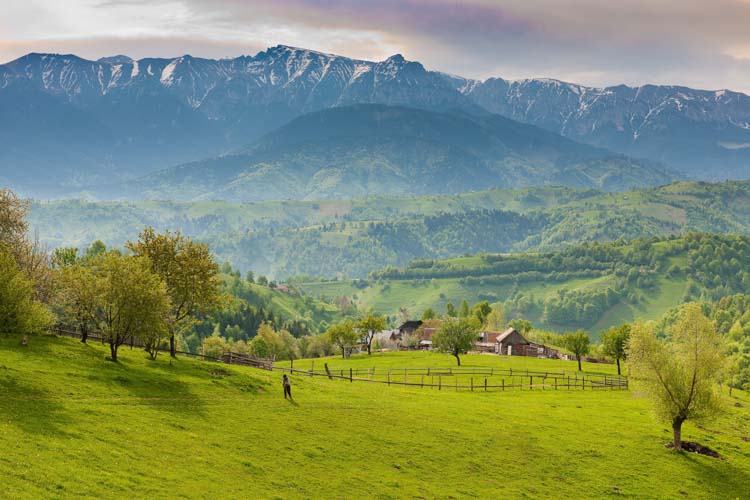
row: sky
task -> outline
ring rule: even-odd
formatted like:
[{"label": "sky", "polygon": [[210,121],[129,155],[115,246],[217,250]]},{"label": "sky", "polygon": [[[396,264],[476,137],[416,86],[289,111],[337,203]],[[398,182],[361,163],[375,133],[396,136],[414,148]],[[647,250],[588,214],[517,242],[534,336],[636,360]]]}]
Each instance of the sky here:
[{"label": "sky", "polygon": [[382,60],[396,53],[423,63],[427,68],[479,79],[495,76],[511,79],[549,77],[593,86],[659,84],[673,84],[708,89],[730,89],[750,93],[750,0],[346,0],[0,0],[0,63],[11,60],[30,52],[73,53],[90,59],[122,53],[134,58],[188,55],[217,58],[251,54],[280,43],[369,60]]}]

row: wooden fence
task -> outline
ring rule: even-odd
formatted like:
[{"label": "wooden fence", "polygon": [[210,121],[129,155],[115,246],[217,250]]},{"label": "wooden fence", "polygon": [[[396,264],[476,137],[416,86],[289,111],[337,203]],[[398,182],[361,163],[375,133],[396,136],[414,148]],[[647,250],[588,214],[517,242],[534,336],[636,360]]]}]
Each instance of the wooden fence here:
[{"label": "wooden fence", "polygon": [[[273,362],[270,360],[262,359],[247,355],[226,351],[219,357],[208,356],[201,353],[193,353],[182,351],[176,351],[177,354],[198,359],[236,365],[249,366],[269,370],[273,370]],[[54,327],[49,330],[55,335],[81,339],[83,335],[75,329],[60,327]],[[93,331],[88,334],[87,341],[95,342],[106,343],[106,337],[100,332]],[[141,340],[137,338],[131,337],[129,342],[124,343],[122,347],[139,348],[146,348]],[[169,349],[165,348],[159,348],[159,352],[164,352],[169,353]]]},{"label": "wooden fence", "polygon": [[548,372],[499,368],[463,367],[439,368],[330,368],[325,364],[325,370],[303,370],[276,366],[272,369],[304,376],[319,376],[342,380],[376,383],[399,386],[406,386],[444,390],[482,391],[533,390],[628,390],[628,378],[616,375],[582,373]]},{"label": "wooden fence", "polygon": [[[521,390],[628,390],[628,378],[616,375],[523,370],[515,370],[511,368],[473,367],[377,368],[330,368],[325,362],[323,370],[316,370],[313,363],[310,370],[305,370],[276,366],[271,361],[229,351],[225,352],[218,358],[189,352],[177,351],[180,355],[211,361],[278,371],[312,377],[316,376],[353,382],[364,382],[445,390],[460,390],[478,392]],[[82,335],[74,329],[68,328],[57,327],[50,329],[53,334],[80,339]],[[88,341],[106,343],[106,337],[99,332],[89,332]],[[132,338],[129,342],[123,345],[131,348],[144,348],[140,339]],[[158,349],[162,352],[169,352],[169,349]]]}]

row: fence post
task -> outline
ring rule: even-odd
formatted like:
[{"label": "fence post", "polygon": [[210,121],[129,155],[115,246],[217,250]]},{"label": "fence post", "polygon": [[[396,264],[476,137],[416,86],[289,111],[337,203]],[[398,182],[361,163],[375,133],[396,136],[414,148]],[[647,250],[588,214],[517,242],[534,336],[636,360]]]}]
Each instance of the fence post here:
[{"label": "fence post", "polygon": [[[533,376],[528,377],[530,378],[530,387],[529,385],[530,390],[533,390]],[[528,370],[527,371],[528,373]]]},{"label": "fence post", "polygon": [[390,377],[391,373],[390,372],[390,368],[387,374],[387,382],[390,387]]},{"label": "fence post", "polygon": [[486,393],[487,390],[487,379],[485,376],[484,383],[484,389]]},{"label": "fence post", "polygon": [[438,386],[439,390],[441,390],[441,386],[442,376],[439,376],[439,382]]},{"label": "fence post", "polygon": [[350,382],[353,382],[353,377],[352,368],[350,368]]},{"label": "fence post", "polygon": [[503,379],[502,377],[501,381],[502,391],[504,391],[505,387],[504,377]]},{"label": "fence post", "polygon": [[472,376],[470,380],[471,381],[470,383],[471,391],[473,392],[474,389],[473,378]]},{"label": "fence post", "polygon": [[232,357],[233,355],[232,351],[230,349],[229,354],[229,364],[231,365],[233,361]]},{"label": "fence post", "polygon": [[421,378],[421,388],[424,388],[424,375],[422,375]]},{"label": "fence post", "polygon": [[314,360],[312,360],[311,363],[310,375],[312,378],[314,371]]},{"label": "fence post", "polygon": [[290,360],[290,368],[292,372],[294,369],[293,364],[294,360],[292,357]]},{"label": "fence post", "polygon": [[332,375],[329,369],[327,362],[324,363],[325,370],[328,376],[329,380],[332,380]]}]

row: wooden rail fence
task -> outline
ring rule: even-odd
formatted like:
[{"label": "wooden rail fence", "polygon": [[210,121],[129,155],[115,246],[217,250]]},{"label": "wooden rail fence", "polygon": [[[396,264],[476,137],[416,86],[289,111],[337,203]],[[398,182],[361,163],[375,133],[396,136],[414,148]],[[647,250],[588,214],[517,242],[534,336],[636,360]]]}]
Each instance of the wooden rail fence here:
[{"label": "wooden rail fence", "polygon": [[[522,390],[628,390],[628,378],[616,375],[524,370],[515,370],[511,368],[479,367],[457,367],[393,368],[330,368],[325,362],[323,370],[315,370],[313,361],[309,370],[275,366],[272,360],[261,359],[229,351],[225,352],[218,358],[189,352],[177,351],[179,355],[229,364],[255,367],[267,370],[274,370],[311,377],[318,376],[354,382],[364,382],[445,390],[480,392]],[[74,329],[55,327],[49,330],[56,335],[80,339],[82,335]],[[89,332],[88,341],[106,343],[106,337],[99,332]],[[123,345],[131,348],[144,348],[143,342],[135,338]],[[170,352],[161,347],[160,352]]]},{"label": "wooden rail fence", "polygon": [[[258,358],[248,355],[226,351],[219,357],[208,356],[201,353],[193,353],[182,351],[177,351],[175,353],[183,356],[235,365],[249,366],[268,370],[272,370],[273,366],[272,360]],[[83,338],[81,333],[74,329],[58,327],[54,327],[49,330],[56,335],[69,337],[79,339]],[[87,336],[87,341],[106,343],[106,337],[100,332],[92,331]],[[141,340],[137,338],[131,338],[130,341],[122,345],[132,348],[146,348]],[[163,348],[159,348],[159,352],[164,352],[169,353],[169,349]]]},{"label": "wooden rail fence", "polygon": [[491,368],[395,368],[387,369],[365,368],[329,368],[326,363],[325,370],[308,370],[274,366],[274,370],[306,376],[321,376],[333,379],[394,385],[436,389],[441,390],[467,390],[473,392],[519,390],[628,390],[628,378],[618,375],[553,372]]}]

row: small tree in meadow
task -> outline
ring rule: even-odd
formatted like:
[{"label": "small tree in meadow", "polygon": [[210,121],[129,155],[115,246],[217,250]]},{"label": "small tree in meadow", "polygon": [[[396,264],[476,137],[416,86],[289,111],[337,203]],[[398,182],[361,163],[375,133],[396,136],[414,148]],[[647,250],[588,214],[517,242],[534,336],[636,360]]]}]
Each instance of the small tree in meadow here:
[{"label": "small tree in meadow", "polygon": [[355,331],[354,324],[350,321],[346,321],[332,326],[326,331],[326,334],[333,345],[340,349],[343,358],[346,358],[348,353],[358,340],[360,335]]},{"label": "small tree in meadow", "polygon": [[168,313],[167,322],[170,340],[170,354],[174,357],[176,353],[176,335],[196,322],[196,314],[216,306],[220,301],[218,276],[219,267],[206,244],[194,242],[183,236],[179,232],[158,234],[151,228],[147,228],[140,234],[138,242],[128,242],[127,246],[135,255],[147,258],[153,271],[160,276],[165,285],[171,301],[171,307]]},{"label": "small tree in meadow", "polygon": [[438,351],[448,353],[452,355],[456,358],[458,366],[460,366],[460,355],[468,352],[474,345],[477,340],[478,335],[481,325],[475,317],[465,317],[458,319],[449,319],[445,321],[432,338],[433,348]]},{"label": "small tree in meadow", "polygon": [[357,323],[355,327],[361,333],[362,339],[366,344],[368,355],[371,355],[371,346],[376,333],[385,329],[386,321],[384,317],[371,314]]},{"label": "small tree in meadow", "polygon": [[109,343],[112,362],[117,360],[118,348],[133,338],[142,338],[156,347],[150,351],[152,358],[156,357],[158,342],[154,340],[154,335],[164,335],[168,330],[166,321],[171,303],[165,285],[158,275],[152,272],[149,261],[143,257],[123,256],[116,252],[111,252],[99,258],[97,265],[97,304],[95,315],[96,322]]},{"label": "small tree in meadow", "polygon": [[722,407],[717,385],[723,375],[725,361],[723,341],[710,320],[703,315],[699,304],[692,303],[686,306],[680,318],[671,330],[671,339],[667,341],[658,340],[651,325],[637,324],[633,326],[628,346],[628,354],[630,373],[636,384],[641,385],[653,404],[658,417],[671,425],[673,432],[673,446],[676,451],[682,450],[681,431],[684,421],[706,419],[718,413]]},{"label": "small tree in meadow", "polygon": [[602,346],[604,354],[614,359],[617,365],[618,375],[621,375],[621,370],[620,361],[626,359],[627,355],[627,343],[629,339],[631,327],[628,323],[619,327],[613,327],[602,335]]},{"label": "small tree in meadow", "polygon": [[578,370],[582,372],[581,358],[590,352],[590,340],[588,335],[582,330],[578,330],[577,332],[565,334],[562,338],[563,346],[575,355],[578,365]]}]

